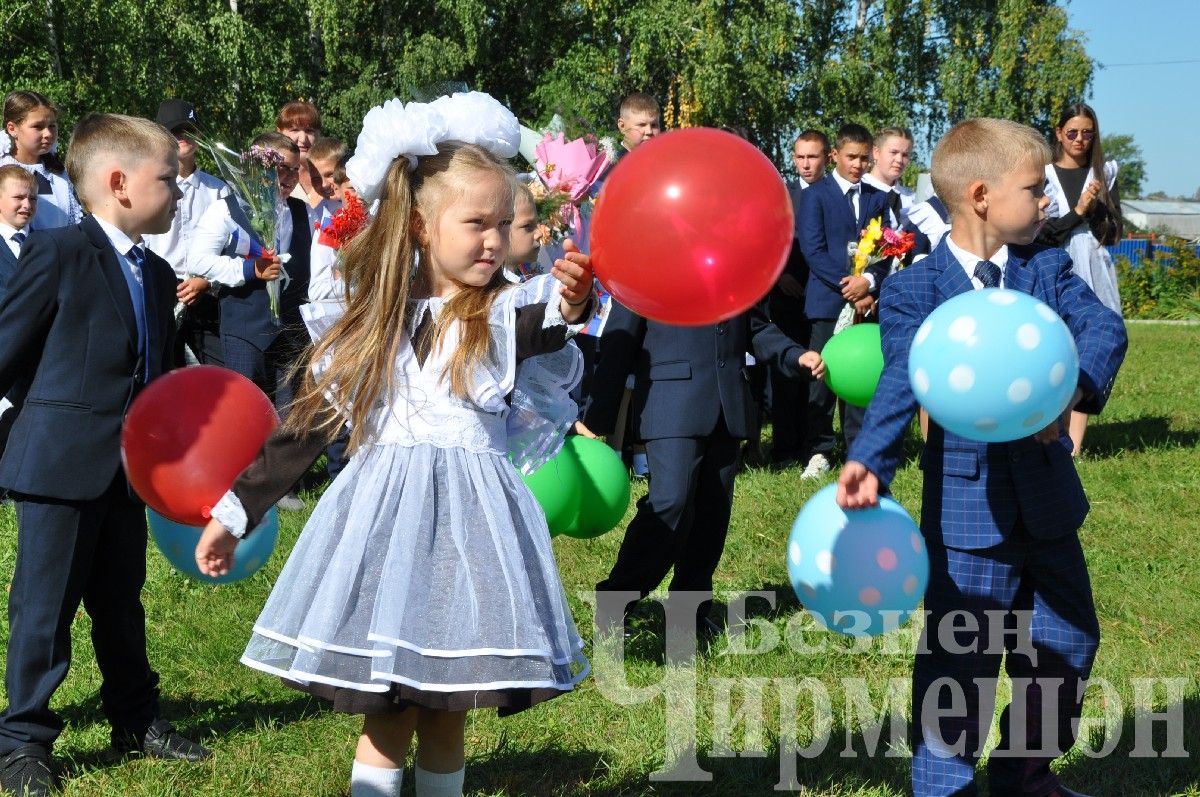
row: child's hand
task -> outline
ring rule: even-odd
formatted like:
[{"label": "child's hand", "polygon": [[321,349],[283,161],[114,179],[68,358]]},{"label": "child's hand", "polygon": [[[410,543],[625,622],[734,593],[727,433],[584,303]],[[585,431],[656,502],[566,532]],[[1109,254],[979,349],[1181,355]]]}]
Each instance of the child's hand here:
[{"label": "child's hand", "polygon": [[576,421],[573,426],[574,434],[591,439],[601,439],[593,432],[581,421]]},{"label": "child's hand", "polygon": [[210,285],[209,281],[201,277],[192,277],[180,283],[177,287],[177,300],[185,305],[189,305],[196,301],[198,297],[208,290]]},{"label": "child's hand", "polygon": [[861,463],[851,460],[843,468],[837,482],[838,485],[836,499],[838,506],[844,509],[858,509],[878,506],[879,481],[877,476],[871,472]]},{"label": "child's hand", "polygon": [[818,352],[811,350],[801,355],[799,359],[799,364],[803,367],[809,369],[814,380],[820,380],[824,378],[826,371],[825,363]]},{"label": "child's hand", "polygon": [[854,302],[855,310],[865,318],[869,317],[874,311],[876,301],[874,297],[868,294],[868,295],[859,300]]},{"label": "child's hand", "polygon": [[1082,398],[1082,390],[1077,387],[1069,403],[1061,415],[1048,425],[1034,435],[1035,440],[1043,444],[1055,443],[1069,428],[1071,413]]},{"label": "child's hand", "polygon": [[264,255],[254,261],[255,277],[261,280],[270,281],[279,279],[281,272],[281,261],[276,255]]},{"label": "child's hand", "polygon": [[870,290],[870,284],[866,277],[861,276],[848,276],[843,278],[840,283],[843,287],[842,291],[842,295],[847,301],[856,302],[867,296]]},{"label": "child's hand", "polygon": [[569,323],[577,320],[582,316],[584,307],[593,291],[593,278],[590,257],[579,251],[572,239],[566,239],[564,243],[565,257],[554,262],[551,272],[563,287],[561,293],[561,311],[563,316]]},{"label": "child's hand", "polygon": [[203,531],[195,552],[196,563],[201,572],[211,577],[223,576],[228,573],[234,562],[234,551],[239,540],[227,531],[217,519],[211,519]]}]

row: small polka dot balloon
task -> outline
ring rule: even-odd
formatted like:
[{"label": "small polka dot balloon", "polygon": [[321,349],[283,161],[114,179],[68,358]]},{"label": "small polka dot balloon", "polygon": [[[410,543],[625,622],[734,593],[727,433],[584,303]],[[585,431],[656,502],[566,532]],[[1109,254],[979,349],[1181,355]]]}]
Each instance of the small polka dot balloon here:
[{"label": "small polka dot balloon", "polygon": [[793,526],[788,543],[787,562],[789,578],[800,602],[824,628],[850,636],[874,636],[895,630],[905,623],[922,598],[928,581],[929,562],[924,540],[916,524],[900,504],[889,498],[881,498],[879,507],[846,512],[836,505],[836,483],[820,490],[804,505]]},{"label": "small polka dot balloon", "polygon": [[969,439],[984,442],[1007,442],[1035,434],[1064,412],[1078,381],[1079,361],[1073,337],[1063,320],[1046,304],[1027,294],[1005,289],[983,289],[960,294],[935,309],[917,330],[909,355],[909,380],[917,400],[944,429]]}]

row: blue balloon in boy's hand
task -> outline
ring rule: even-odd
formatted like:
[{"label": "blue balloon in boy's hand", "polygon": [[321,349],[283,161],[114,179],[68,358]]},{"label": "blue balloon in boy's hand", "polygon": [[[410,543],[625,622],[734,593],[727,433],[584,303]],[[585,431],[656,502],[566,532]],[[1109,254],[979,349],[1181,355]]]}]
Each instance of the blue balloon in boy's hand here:
[{"label": "blue balloon in boy's hand", "polygon": [[214,577],[203,574],[195,562],[195,550],[203,529],[178,523],[168,519],[151,509],[147,508],[150,531],[158,548],[176,570],[196,580],[211,584],[224,584],[246,579],[260,569],[272,555],[277,540],[279,527],[277,510],[272,506],[258,527],[238,542],[234,555],[234,564],[228,573],[222,576]]},{"label": "blue balloon in boy's hand", "polygon": [[924,540],[915,523],[899,503],[887,497],[881,498],[878,508],[844,511],[836,504],[836,483],[817,492],[803,507],[792,528],[788,545],[787,562],[789,578],[799,600],[822,626],[849,636],[873,636],[897,629],[907,620],[922,598],[928,581],[929,562]]},{"label": "blue balloon in boy's hand", "polygon": [[909,380],[917,400],[944,429],[966,438],[983,442],[1006,442],[1033,435],[1058,418],[1067,407],[1078,383],[1079,361],[1073,337],[1063,320],[1047,305],[1032,296],[1013,290],[983,289],[960,294],[935,309],[917,330],[909,355]]}]

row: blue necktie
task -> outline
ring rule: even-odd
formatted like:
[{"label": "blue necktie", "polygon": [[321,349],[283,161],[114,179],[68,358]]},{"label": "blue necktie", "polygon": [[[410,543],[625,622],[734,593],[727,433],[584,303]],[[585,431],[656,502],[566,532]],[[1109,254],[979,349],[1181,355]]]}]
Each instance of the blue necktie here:
[{"label": "blue necktie", "polygon": [[978,263],[974,271],[974,276],[981,281],[984,288],[999,288],[1002,273],[999,267],[989,261],[983,260]]},{"label": "blue necktie", "polygon": [[854,201],[855,187],[853,186],[846,190],[846,197],[850,211],[856,227],[858,223],[858,215],[855,208]]},{"label": "blue necktie", "polygon": [[14,242],[20,247],[25,241],[27,237],[25,233],[21,232],[17,232],[12,235],[10,239]]},{"label": "blue necktie", "polygon": [[138,338],[138,354],[143,363],[142,374],[144,381],[148,382],[151,377],[147,318],[144,285],[145,273],[145,253],[140,247],[134,246],[126,253],[132,266],[130,275],[133,280],[128,280],[132,302],[134,307]]}]

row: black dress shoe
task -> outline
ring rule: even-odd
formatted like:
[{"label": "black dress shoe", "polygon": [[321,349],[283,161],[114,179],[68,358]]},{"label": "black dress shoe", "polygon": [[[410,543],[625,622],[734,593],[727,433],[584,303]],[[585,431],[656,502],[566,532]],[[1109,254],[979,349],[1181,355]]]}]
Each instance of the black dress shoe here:
[{"label": "black dress shoe", "polygon": [[211,756],[211,752],[199,744],[180,734],[170,722],[158,718],[142,733],[125,728],[114,728],[112,732],[112,745],[120,754],[139,753],[147,757],[168,760],[183,760],[191,762],[203,761]]},{"label": "black dress shoe", "polygon": [[7,793],[24,797],[49,797],[55,784],[50,767],[50,759],[48,751],[40,745],[31,744],[20,747],[0,759],[0,789]]}]

